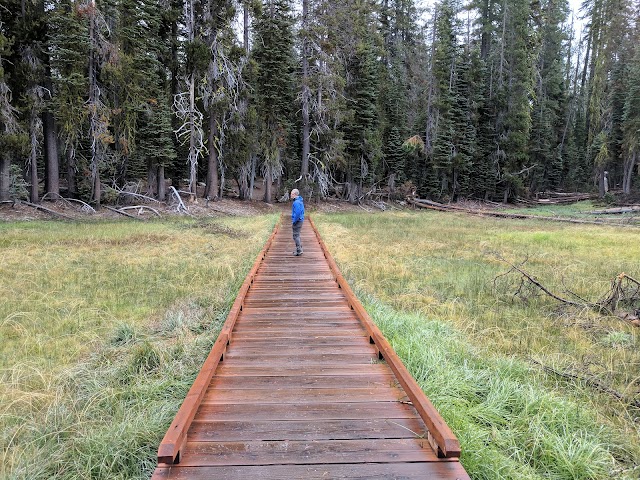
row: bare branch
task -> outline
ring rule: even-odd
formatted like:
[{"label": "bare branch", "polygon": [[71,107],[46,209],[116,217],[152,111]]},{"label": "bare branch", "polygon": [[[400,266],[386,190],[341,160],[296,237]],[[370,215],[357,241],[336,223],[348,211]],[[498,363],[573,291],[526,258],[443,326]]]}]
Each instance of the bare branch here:
[{"label": "bare branch", "polygon": [[574,373],[566,371],[562,372],[546,365],[530,357],[530,362],[541,367],[546,372],[565,379],[576,381],[582,383],[599,391],[607,394],[615,398],[623,403],[636,408],[640,408],[640,401],[629,399],[619,392],[609,387],[593,377],[580,376]]}]

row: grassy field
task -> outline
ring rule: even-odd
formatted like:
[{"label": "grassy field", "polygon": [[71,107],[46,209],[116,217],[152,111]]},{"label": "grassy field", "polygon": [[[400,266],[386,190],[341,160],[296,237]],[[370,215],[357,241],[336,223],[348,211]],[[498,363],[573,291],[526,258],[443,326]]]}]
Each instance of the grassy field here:
[{"label": "grassy field", "polygon": [[640,400],[640,357],[638,329],[617,318],[604,316],[588,308],[565,307],[536,289],[523,287],[517,296],[521,276],[514,274],[500,276],[511,268],[499,258],[519,264],[551,291],[574,300],[567,290],[594,302],[610,289],[611,280],[621,272],[640,278],[640,236],[638,230],[531,221],[482,218],[434,212],[407,213],[320,215],[315,217],[323,236],[344,273],[398,353],[462,441],[463,463],[474,479],[579,479],[640,478],[640,410],[629,405]]},{"label": "grassy field", "polygon": [[278,218],[273,216],[156,222],[68,223],[50,222],[0,223],[0,422],[0,479],[148,479],[155,465],[157,447],[216,337],[239,287]]}]

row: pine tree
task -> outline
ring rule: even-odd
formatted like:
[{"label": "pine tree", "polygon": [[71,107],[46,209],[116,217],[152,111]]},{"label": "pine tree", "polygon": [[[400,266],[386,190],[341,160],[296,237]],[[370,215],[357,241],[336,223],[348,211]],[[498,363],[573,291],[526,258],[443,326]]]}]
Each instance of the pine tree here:
[{"label": "pine tree", "polygon": [[541,6],[542,25],[539,32],[540,45],[535,70],[535,99],[531,109],[532,123],[529,149],[530,163],[536,166],[529,185],[533,191],[541,190],[556,189],[561,185],[564,168],[561,143],[565,124],[567,100],[565,86],[566,71],[563,61],[565,57],[564,46],[566,39],[562,24],[566,21],[567,5],[565,0],[549,0]]},{"label": "pine tree", "polygon": [[346,146],[345,152],[347,157],[346,176],[349,189],[347,196],[352,203],[358,202],[363,192],[363,187],[369,175],[374,173],[381,156],[381,139],[378,132],[378,107],[377,103],[378,81],[378,72],[374,50],[372,45],[365,40],[357,44],[347,67],[352,79],[346,86],[347,102],[351,107],[348,112],[349,123],[344,127]]},{"label": "pine tree", "polygon": [[87,111],[84,107],[84,100],[89,89],[88,79],[85,73],[89,49],[88,24],[83,16],[84,12],[81,6],[71,0],[61,0],[51,14],[50,33],[51,65],[56,74],[53,79],[54,92],[53,105],[66,165],[67,195],[74,197],[78,196],[77,173],[84,168],[78,154],[82,147],[82,140],[84,136]]},{"label": "pine tree", "polygon": [[256,82],[258,98],[258,111],[262,122],[260,148],[263,159],[262,173],[265,183],[265,202],[272,203],[272,183],[281,177],[283,170],[283,156],[289,144],[293,119],[292,105],[293,101],[293,77],[294,65],[291,5],[289,0],[268,0],[262,3],[262,9],[257,16],[254,28],[256,37],[253,54],[258,67]]},{"label": "pine tree", "polygon": [[504,202],[522,192],[523,186],[522,174],[527,171],[529,156],[528,147],[531,124],[530,101],[529,93],[532,91],[533,75],[532,53],[530,48],[532,32],[528,23],[531,13],[530,3],[526,0],[515,0],[504,4],[503,21],[504,34],[503,39],[507,50],[502,52],[499,85],[505,107],[502,113],[504,121],[499,124],[498,135],[504,136],[503,148],[504,156],[501,165],[501,179]]},{"label": "pine tree", "polygon": [[10,201],[12,184],[11,173],[11,164],[17,160],[17,154],[25,148],[27,139],[18,120],[18,112],[13,103],[12,92],[8,84],[8,74],[5,68],[6,60],[12,53],[12,43],[6,34],[4,25],[0,20],[0,201]]},{"label": "pine tree", "polygon": [[455,89],[457,62],[457,45],[456,6],[452,1],[446,0],[437,5],[437,15],[434,47],[432,80],[434,84],[434,117],[433,122],[435,126],[433,138],[432,167],[436,177],[432,183],[439,185],[436,191],[431,193],[439,197],[447,196],[451,190],[453,178],[453,158],[456,150],[455,139],[455,109],[456,100]]},{"label": "pine tree", "polygon": [[629,66],[629,81],[627,93],[625,101],[622,129],[623,133],[622,144],[623,168],[623,177],[622,186],[624,194],[630,194],[634,176],[633,171],[635,166],[640,163],[640,47],[637,42],[638,38],[637,29],[640,24],[640,17],[635,21],[636,29],[636,40],[634,43],[635,52]]}]

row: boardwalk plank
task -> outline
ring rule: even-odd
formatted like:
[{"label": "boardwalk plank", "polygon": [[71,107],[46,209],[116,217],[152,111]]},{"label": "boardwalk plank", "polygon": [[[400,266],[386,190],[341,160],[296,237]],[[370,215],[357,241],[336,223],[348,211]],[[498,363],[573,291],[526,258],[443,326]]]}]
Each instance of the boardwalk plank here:
[{"label": "boardwalk plank", "polygon": [[244,376],[240,379],[236,376],[226,376],[218,375],[212,379],[209,390],[220,388],[235,388],[240,390],[262,388],[331,388],[335,389],[340,388],[366,387],[381,388],[385,388],[389,386],[397,386],[394,375],[389,374],[370,375],[314,376],[301,375],[295,376]]},{"label": "boardwalk plank", "polygon": [[426,441],[410,439],[366,439],[364,440],[272,441],[210,442],[188,442],[181,465],[190,466],[239,465],[298,465],[324,463],[406,462],[432,462],[438,460]]},{"label": "boardwalk plank", "polygon": [[403,401],[406,396],[402,390],[392,388],[382,389],[374,387],[372,388],[356,388],[342,389],[320,388],[284,388],[272,389],[268,388],[249,390],[227,389],[221,388],[207,391],[203,399],[203,403],[277,403],[298,405],[304,403],[329,403],[379,401],[387,402],[392,401]]},{"label": "boardwalk plank", "polygon": [[202,417],[212,421],[230,420],[237,421],[264,420],[306,420],[315,419],[319,420],[384,418],[388,419],[407,418],[416,418],[417,414],[414,408],[409,404],[398,402],[372,402],[346,403],[312,403],[302,404],[294,408],[287,404],[207,404],[201,406],[199,413]]},{"label": "boardwalk plank", "polygon": [[437,462],[433,463],[418,462],[414,463],[369,463],[347,464],[296,465],[205,467],[167,467],[159,468],[151,480],[209,480],[213,479],[238,480],[281,480],[286,478],[293,479],[318,480],[337,479],[372,480],[449,480],[454,479],[465,480],[470,478],[458,462]]}]

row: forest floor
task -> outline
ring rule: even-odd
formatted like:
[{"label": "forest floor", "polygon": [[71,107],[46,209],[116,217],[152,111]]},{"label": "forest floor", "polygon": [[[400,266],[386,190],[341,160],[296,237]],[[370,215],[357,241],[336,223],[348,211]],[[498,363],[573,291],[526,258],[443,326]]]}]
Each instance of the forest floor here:
[{"label": "forest floor", "polygon": [[[62,200],[55,201],[44,201],[40,205],[48,210],[40,209],[23,202],[9,203],[0,204],[0,221],[27,221],[71,218],[75,220],[104,220],[125,219],[128,218],[112,210],[116,208],[120,210],[123,206],[106,205],[94,212],[80,204],[72,203]],[[289,212],[291,206],[288,202],[268,204],[257,200],[246,201],[230,198],[225,198],[219,201],[207,201],[203,199],[198,199],[197,203],[188,203],[185,199],[184,204],[188,209],[188,215],[199,218],[226,216],[238,216],[243,217],[275,213]],[[134,205],[125,206],[127,213],[141,220],[159,217],[185,216],[178,212],[175,205],[145,202],[134,209]],[[309,210],[324,213],[346,213],[360,211],[381,211],[372,207],[362,207],[338,200],[328,200],[306,204]]]},{"label": "forest floor", "polygon": [[[0,203],[0,221],[68,220],[83,221],[108,221],[131,218],[142,220],[188,216],[196,218],[237,217],[247,217],[275,213],[289,213],[291,202],[276,202],[268,204],[260,200],[243,201],[233,197],[226,197],[218,201],[209,201],[199,197],[196,202],[189,202],[184,196],[182,200],[187,212],[176,202],[170,203],[145,200],[124,205],[114,205],[106,204],[97,209],[78,201],[61,199],[56,201],[46,200],[37,205],[26,202]],[[617,224],[640,224],[640,209],[620,214],[602,214],[604,210],[616,206],[601,204],[591,200],[586,200],[565,204],[529,205],[521,203],[513,204],[504,204],[474,200],[463,200],[445,205],[461,212],[465,210],[471,213],[495,212],[501,215],[529,215],[561,220],[571,219],[580,221]],[[373,213],[386,211],[400,211],[417,208],[404,201],[371,202],[355,205],[337,198],[332,198],[321,201],[306,201],[307,211],[311,213]]]}]

